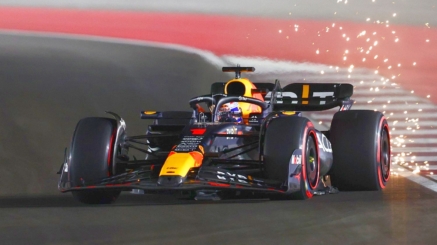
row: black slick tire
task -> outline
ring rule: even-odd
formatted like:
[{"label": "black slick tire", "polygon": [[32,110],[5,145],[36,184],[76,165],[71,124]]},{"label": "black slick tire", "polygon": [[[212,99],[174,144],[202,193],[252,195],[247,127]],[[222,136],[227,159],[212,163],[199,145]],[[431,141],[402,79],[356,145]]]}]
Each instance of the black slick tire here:
[{"label": "black slick tire", "polygon": [[320,166],[317,145],[317,138],[315,129],[313,125],[308,119],[295,116],[288,117],[279,117],[271,120],[267,127],[265,136],[264,151],[265,174],[268,179],[279,181],[288,186],[288,179],[291,174],[289,171],[293,152],[297,149],[302,149],[300,180],[300,190],[295,192],[288,192],[284,195],[275,195],[274,199],[294,199],[303,200],[313,197],[313,192],[317,187],[319,180]]},{"label": "black slick tire", "polygon": [[[103,178],[112,176],[113,158],[114,147],[117,127],[117,123],[114,119],[104,118],[98,118],[93,117],[80,120],[77,125],[73,136],[70,151],[70,163],[69,167],[71,186],[74,187],[94,184]],[[102,190],[93,190],[73,191],[72,194],[78,201],[88,204],[106,204],[115,201],[119,195],[121,191],[108,189]]]},{"label": "black slick tire", "polygon": [[330,133],[330,139],[333,150],[333,165],[330,171],[331,184],[336,187],[341,191],[365,191],[380,190],[385,188],[390,176],[391,159],[390,158],[390,137],[388,124],[384,116],[381,112],[366,110],[339,111],[334,115],[331,126]]}]

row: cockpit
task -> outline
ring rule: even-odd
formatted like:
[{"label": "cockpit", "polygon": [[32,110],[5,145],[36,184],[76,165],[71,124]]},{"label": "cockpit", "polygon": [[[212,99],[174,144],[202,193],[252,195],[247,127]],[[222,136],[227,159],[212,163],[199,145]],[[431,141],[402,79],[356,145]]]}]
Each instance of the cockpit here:
[{"label": "cockpit", "polygon": [[[234,122],[248,124],[251,118],[261,118],[261,115],[268,106],[264,98],[269,90],[265,88],[259,90],[256,85],[246,78],[241,78],[241,72],[251,72],[255,70],[253,67],[224,67],[223,72],[235,72],[235,78],[225,83],[214,83],[211,87],[211,94],[199,97],[193,99],[200,102],[196,103],[196,107],[200,121],[217,122]],[[199,105],[202,99],[203,105]],[[205,99],[205,97],[209,97],[212,99]],[[189,101],[191,106],[193,101]],[[269,84],[270,86],[274,84]]]}]

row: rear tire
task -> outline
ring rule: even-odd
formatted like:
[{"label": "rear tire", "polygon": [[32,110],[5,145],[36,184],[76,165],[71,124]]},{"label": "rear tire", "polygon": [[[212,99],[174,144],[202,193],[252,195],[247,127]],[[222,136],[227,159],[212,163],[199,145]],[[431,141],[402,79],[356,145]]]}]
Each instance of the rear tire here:
[{"label": "rear tire", "polygon": [[390,166],[391,162],[390,155],[390,137],[388,124],[384,116],[381,112],[362,110],[353,110],[351,111],[342,111],[335,114],[331,125],[330,134],[330,139],[333,150],[333,165],[330,173],[332,185],[343,191],[361,191],[380,190],[385,188],[390,176]]},{"label": "rear tire", "polygon": [[[114,162],[113,155],[117,130],[117,124],[115,120],[107,118],[84,118],[78,122],[74,133],[70,150],[70,162],[69,167],[71,186],[76,187],[92,185],[104,178],[109,177],[113,175],[112,171]],[[72,194],[78,201],[88,204],[106,204],[115,201],[120,194],[121,190],[85,190],[83,191],[73,191]]]},{"label": "rear tire", "polygon": [[288,193],[281,198],[290,199],[296,199],[303,200],[313,197],[313,192],[318,186],[320,170],[320,166],[317,146],[316,142],[317,136],[313,125],[308,119],[294,116],[282,117],[276,118],[270,121],[267,127],[265,138],[264,151],[265,173],[267,178],[281,182],[288,186],[288,181],[290,174],[290,167],[293,150],[302,149],[301,167],[300,180],[300,190],[296,192]]}]

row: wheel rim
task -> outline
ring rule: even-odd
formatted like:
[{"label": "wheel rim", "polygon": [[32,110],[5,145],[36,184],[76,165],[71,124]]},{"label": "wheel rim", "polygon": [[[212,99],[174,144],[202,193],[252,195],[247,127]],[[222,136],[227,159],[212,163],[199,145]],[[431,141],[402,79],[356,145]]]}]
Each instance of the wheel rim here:
[{"label": "wheel rim", "polygon": [[318,161],[317,150],[315,144],[314,139],[311,135],[308,139],[307,144],[305,163],[305,169],[307,180],[308,183],[311,188],[311,189],[315,189],[317,187],[319,170]]},{"label": "wheel rim", "polygon": [[382,179],[384,182],[388,181],[390,174],[390,149],[388,132],[388,128],[385,126],[382,131],[381,133],[380,150],[380,163],[381,175]]}]

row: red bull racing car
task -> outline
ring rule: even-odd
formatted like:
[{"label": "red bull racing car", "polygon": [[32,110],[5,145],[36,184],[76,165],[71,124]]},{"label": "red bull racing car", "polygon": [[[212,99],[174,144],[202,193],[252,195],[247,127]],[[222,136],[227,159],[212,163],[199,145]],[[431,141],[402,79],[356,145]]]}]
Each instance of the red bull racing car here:
[{"label": "red bull racing car", "polygon": [[[59,172],[60,176],[58,187],[61,192],[72,192],[73,196],[81,202],[90,204],[109,203],[115,200],[123,190],[135,193],[155,193],[164,192],[184,193],[196,199],[217,199],[232,193],[260,193],[271,197],[289,199],[307,199],[315,195],[340,191],[380,190],[385,187],[390,175],[390,135],[387,121],[381,112],[370,110],[350,110],[354,102],[351,98],[353,91],[352,84],[326,83],[294,83],[281,87],[279,80],[272,83],[252,83],[249,79],[240,77],[242,72],[253,72],[254,67],[223,67],[223,72],[235,72],[235,78],[227,82],[211,84],[211,93],[193,98],[189,101],[190,111],[141,111],[141,118],[151,120],[144,135],[126,136],[126,125],[123,119],[115,113],[107,112],[115,118],[84,118],[78,122],[71,143]],[[329,131],[318,130],[310,120],[303,116],[301,112],[326,110],[339,107],[333,117]],[[138,151],[144,154],[144,158],[138,159],[131,156],[132,151]]]}]

